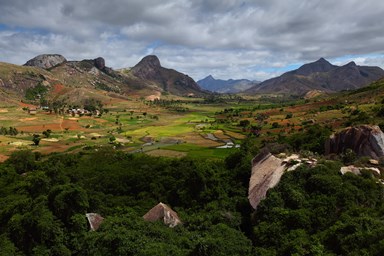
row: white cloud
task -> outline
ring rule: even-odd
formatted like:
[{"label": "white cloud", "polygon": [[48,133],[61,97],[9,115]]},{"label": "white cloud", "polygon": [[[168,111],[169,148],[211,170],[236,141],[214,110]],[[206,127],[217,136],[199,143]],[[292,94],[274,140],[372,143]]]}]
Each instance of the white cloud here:
[{"label": "white cloud", "polygon": [[[163,0],[112,0],[108,1],[94,0],[69,0],[65,1],[45,0],[0,0],[0,55],[3,61],[21,64],[38,54],[47,53],[59,53],[70,59],[94,58],[100,56],[105,57],[107,65],[117,68],[135,65],[144,54],[158,54],[163,66],[176,69],[188,74],[197,80],[211,73],[218,78],[244,78],[261,80],[279,74],[279,70],[293,63],[303,63],[316,60],[321,57],[337,61],[354,55],[358,64],[384,66],[383,56],[384,35],[382,31],[384,24],[382,17],[384,10],[384,2],[372,0],[315,0],[311,1],[291,0],[282,1],[274,0]],[[159,41],[160,45],[151,45]]]}]

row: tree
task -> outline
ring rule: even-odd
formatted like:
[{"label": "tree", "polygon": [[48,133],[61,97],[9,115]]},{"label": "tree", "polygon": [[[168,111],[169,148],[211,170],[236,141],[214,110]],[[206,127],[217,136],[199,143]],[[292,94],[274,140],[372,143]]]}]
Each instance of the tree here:
[{"label": "tree", "polygon": [[81,187],[77,185],[73,184],[66,184],[64,185],[59,185],[52,188],[48,195],[48,204],[53,213],[65,223],[69,223],[70,218],[77,213],[85,213],[89,206],[88,196],[85,190]]},{"label": "tree", "polygon": [[101,101],[97,99],[91,98],[84,100],[84,109],[89,111],[91,112],[95,112],[97,110],[101,110],[103,109],[103,105]]},{"label": "tree", "polygon": [[40,135],[36,134],[33,134],[33,136],[32,140],[35,146],[38,146],[40,142],[41,138],[40,139]]},{"label": "tree", "polygon": [[242,120],[240,120],[239,125],[240,126],[244,128],[245,128],[250,125],[250,121],[246,119]]},{"label": "tree", "polygon": [[43,135],[47,138],[49,138],[52,131],[49,129],[45,130],[47,131],[43,131]]},{"label": "tree", "polygon": [[17,173],[21,174],[22,173],[34,170],[36,166],[35,155],[32,151],[28,150],[22,150],[18,151],[14,151],[11,155],[6,161],[6,163],[11,165],[12,166],[13,166]]}]

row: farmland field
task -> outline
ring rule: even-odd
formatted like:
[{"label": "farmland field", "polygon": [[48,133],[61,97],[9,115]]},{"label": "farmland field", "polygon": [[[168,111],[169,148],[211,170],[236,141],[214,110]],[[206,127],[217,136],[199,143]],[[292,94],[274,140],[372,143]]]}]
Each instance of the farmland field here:
[{"label": "farmland field", "polygon": [[[162,105],[142,99],[125,99],[109,98],[103,103],[105,112],[100,116],[92,116],[64,113],[56,114],[51,111],[37,109],[37,113],[29,113],[28,109],[33,105],[22,103],[3,103],[0,112],[0,126],[5,128],[14,127],[18,130],[18,135],[0,135],[0,161],[5,159],[16,149],[28,149],[45,154],[96,149],[103,146],[111,146],[127,152],[142,152],[155,156],[181,157],[186,156],[208,158],[224,158],[236,149],[235,147],[244,139],[251,136],[260,144],[273,140],[277,136],[285,136],[298,131],[308,124],[316,124],[327,125],[337,130],[351,118],[351,112],[356,108],[352,105],[343,105],[342,100],[336,97],[292,101],[274,100],[278,103],[266,103],[257,98],[250,98],[239,100],[223,100],[219,103],[204,100],[168,96],[163,100]],[[374,106],[370,101],[359,106],[360,111],[370,111]],[[32,140],[34,136],[40,137],[40,143],[35,146]]]}]

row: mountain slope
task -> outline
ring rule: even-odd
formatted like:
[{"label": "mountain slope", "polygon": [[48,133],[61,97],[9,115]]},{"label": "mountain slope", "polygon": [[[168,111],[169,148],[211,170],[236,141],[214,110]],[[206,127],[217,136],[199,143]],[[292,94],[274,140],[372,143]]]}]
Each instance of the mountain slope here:
[{"label": "mountain slope", "polygon": [[[182,96],[186,96],[191,94],[200,96],[206,94],[191,78],[174,70],[164,68],[160,66],[160,61],[155,57],[145,58],[140,62],[131,70],[127,69],[119,71],[114,70],[106,66],[105,61],[102,57],[77,61],[67,61],[63,56],[56,54],[42,54],[28,61],[22,66],[5,63],[0,63],[0,93],[3,98],[11,98],[17,102],[21,100],[38,101],[43,95],[46,100],[63,100],[70,104],[76,104],[89,97],[98,98],[105,101],[109,96],[118,97],[145,97],[150,99],[159,98],[163,92]],[[28,91],[35,91],[32,98],[27,96]],[[44,95],[38,92],[38,90],[44,91]]]},{"label": "mountain slope", "polygon": [[287,72],[278,77],[269,79],[245,91],[248,94],[267,93],[284,94],[297,95],[301,96],[312,90],[318,90],[326,92],[332,92],[357,89],[367,85],[372,82],[384,77],[384,70],[378,67],[362,66],[358,66],[353,61],[343,66],[333,65],[323,58],[322,58],[314,62],[306,64],[295,70]]},{"label": "mountain slope", "polygon": [[236,80],[232,79],[226,80],[217,79],[213,78],[214,77],[210,75],[196,82],[202,88],[213,92],[224,93],[238,93],[250,88],[256,84],[258,83],[258,82],[245,79],[240,79]]}]

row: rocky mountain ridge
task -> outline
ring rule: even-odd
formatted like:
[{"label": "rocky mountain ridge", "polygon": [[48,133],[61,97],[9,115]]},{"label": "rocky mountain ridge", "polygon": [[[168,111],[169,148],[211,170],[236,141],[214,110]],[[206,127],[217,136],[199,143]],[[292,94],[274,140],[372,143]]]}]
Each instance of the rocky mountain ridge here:
[{"label": "rocky mountain ridge", "polygon": [[37,86],[45,86],[51,98],[64,99],[76,102],[81,101],[81,98],[88,97],[95,93],[89,90],[96,90],[100,92],[95,96],[103,98],[103,95],[114,93],[116,97],[153,97],[153,95],[160,97],[162,93],[167,93],[180,96],[199,96],[208,94],[197,85],[192,78],[175,70],[165,68],[161,67],[159,59],[155,56],[147,56],[131,69],[126,69],[122,71],[114,70],[106,65],[105,59],[101,57],[93,59],[87,59],[79,61],[69,61],[61,55],[57,54],[42,54],[28,61],[22,66],[5,63],[1,63],[0,68],[0,89],[3,95],[8,95],[13,98],[16,96],[19,100],[24,98],[27,90],[33,89]]},{"label": "rocky mountain ridge", "polygon": [[372,82],[384,77],[384,70],[378,67],[364,66],[358,66],[354,61],[342,66],[333,65],[323,58],[321,58],[314,62],[302,65],[301,67],[295,70],[287,72],[277,77],[269,79],[245,91],[248,94],[262,94],[264,93],[296,95],[301,96],[305,95],[308,91],[319,90],[325,92],[336,92],[344,90],[354,90],[366,86]]}]

